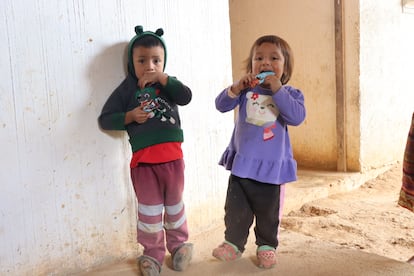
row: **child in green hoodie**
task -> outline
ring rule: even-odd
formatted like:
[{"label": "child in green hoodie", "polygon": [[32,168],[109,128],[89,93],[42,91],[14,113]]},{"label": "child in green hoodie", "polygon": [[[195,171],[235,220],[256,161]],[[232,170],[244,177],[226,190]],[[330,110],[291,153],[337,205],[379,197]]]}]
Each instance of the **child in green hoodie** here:
[{"label": "child in green hoodie", "polygon": [[137,240],[144,248],[143,255],[138,258],[138,265],[143,275],[155,276],[160,274],[165,255],[167,250],[171,253],[174,270],[181,271],[187,267],[192,257],[193,244],[187,243],[188,237],[188,231],[184,205],[182,197],[184,188],[184,163],[181,145],[183,141],[183,133],[177,105],[186,105],[191,101],[192,93],[190,89],[174,77],[167,75],[164,71],[167,57],[166,46],[162,36],[164,31],[160,28],[155,32],[148,31],[144,32],[142,26],[135,26],[136,34],[128,44],[128,74],[124,81],[114,90],[104,105],[98,121],[102,129],[109,130],[124,130],[128,133],[132,151],[132,158],[130,164],[132,182],[138,202],[138,213]]}]

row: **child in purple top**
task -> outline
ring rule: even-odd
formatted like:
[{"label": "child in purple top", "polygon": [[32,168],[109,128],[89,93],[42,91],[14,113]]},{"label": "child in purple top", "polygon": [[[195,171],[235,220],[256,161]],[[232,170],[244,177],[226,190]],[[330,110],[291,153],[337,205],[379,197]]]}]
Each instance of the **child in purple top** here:
[{"label": "child in purple top", "polygon": [[284,184],[296,180],[297,166],[293,156],[288,130],[289,125],[297,126],[304,121],[306,113],[304,102],[304,97],[301,91],[291,86],[286,85],[291,76],[293,67],[293,58],[291,49],[287,42],[279,37],[272,35],[267,35],[257,39],[251,48],[246,69],[247,74],[220,93],[216,99],[216,108],[221,112],[227,112],[239,107],[237,119],[229,145],[223,154],[219,163],[232,172],[229,178],[225,209],[225,241],[218,247],[213,250],[213,256],[223,261],[228,261],[240,258],[245,248],[250,228],[255,218],[255,234],[256,238],[258,266],[262,268],[272,268],[276,263],[276,249],[278,245],[278,232],[284,198]]}]

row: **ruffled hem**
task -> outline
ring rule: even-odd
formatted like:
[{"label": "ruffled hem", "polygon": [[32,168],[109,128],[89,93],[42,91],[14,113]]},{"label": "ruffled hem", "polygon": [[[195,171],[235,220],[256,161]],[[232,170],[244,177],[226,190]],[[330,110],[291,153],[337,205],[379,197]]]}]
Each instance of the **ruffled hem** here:
[{"label": "ruffled hem", "polygon": [[297,179],[297,163],[293,158],[278,161],[272,160],[253,159],[242,155],[234,151],[226,149],[218,163],[233,174],[239,177],[253,179],[262,182],[272,184],[282,184],[298,180]]}]

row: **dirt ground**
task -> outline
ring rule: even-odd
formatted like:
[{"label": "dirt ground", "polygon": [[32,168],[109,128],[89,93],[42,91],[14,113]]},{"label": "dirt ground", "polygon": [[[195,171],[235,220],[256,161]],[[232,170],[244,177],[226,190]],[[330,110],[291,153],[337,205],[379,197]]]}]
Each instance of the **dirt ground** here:
[{"label": "dirt ground", "polygon": [[402,168],[400,163],[383,174],[374,179],[367,182],[357,189],[347,193],[332,196],[305,204],[300,211],[288,213],[282,221],[282,228],[301,233],[319,240],[331,242],[349,248],[354,248],[366,252],[376,254],[401,261],[405,261],[414,254],[414,213],[407,210],[397,205],[399,191],[401,187]]},{"label": "dirt ground", "polygon": [[[353,275],[388,275],[414,275],[414,266],[406,262],[414,253],[414,213],[396,205],[401,186],[402,168],[399,163],[376,178],[369,181],[352,191],[305,203],[299,211],[293,211],[284,215],[279,238],[280,242],[277,252],[278,262],[275,268],[268,270],[259,269],[256,265],[254,234],[250,234],[246,250],[241,259],[234,262],[220,262],[211,256],[211,251],[222,241],[224,228],[221,227],[193,237],[191,241],[195,244],[195,252],[192,263],[186,271],[178,272],[171,269],[171,259],[167,257],[162,270],[161,276],[176,275],[184,276],[189,275],[258,275],[262,276],[279,275],[311,276],[340,275],[348,276]],[[84,274],[82,276],[121,275],[126,276],[139,275],[135,260],[131,259]]]}]

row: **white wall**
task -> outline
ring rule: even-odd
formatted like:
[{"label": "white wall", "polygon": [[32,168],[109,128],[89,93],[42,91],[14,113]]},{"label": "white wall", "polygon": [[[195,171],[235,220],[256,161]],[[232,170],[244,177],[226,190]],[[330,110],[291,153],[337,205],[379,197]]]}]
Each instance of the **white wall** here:
[{"label": "white wall", "polygon": [[227,143],[232,127],[232,114],[222,115],[214,109],[214,98],[231,80],[230,34],[227,1],[155,0],[140,1],[58,0],[1,0],[0,5],[1,16],[0,29],[0,134],[1,155],[0,160],[0,275],[34,275],[68,273],[127,255],[136,255],[139,249],[135,241],[135,196],[130,184],[129,169],[130,148],[125,135],[121,133],[105,133],[99,129],[96,120],[107,97],[125,76],[124,56],[126,44],[133,35],[134,26],[140,24],[147,30],[164,29],[168,52],[167,72],[185,82],[193,91],[193,103],[180,109],[185,133],[186,186],[185,197],[190,226],[195,234],[215,223],[221,222],[227,174],[216,162]]},{"label": "white wall", "polygon": [[365,170],[402,159],[412,115],[414,111],[414,80],[413,76],[414,68],[414,14],[403,13],[400,0],[385,1],[369,0],[362,0],[360,6],[360,30],[361,36],[360,59],[360,70],[361,140],[361,168]]}]

